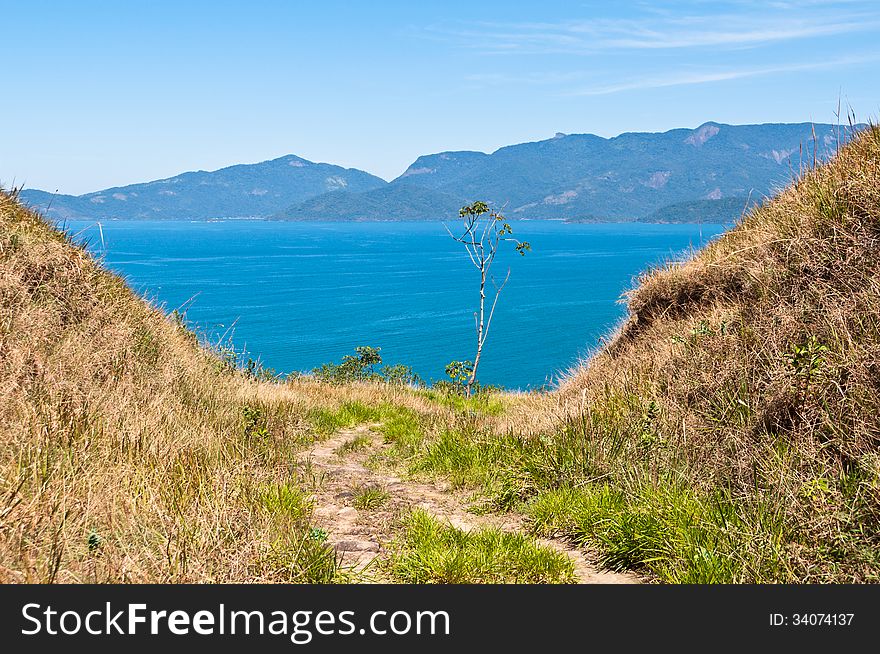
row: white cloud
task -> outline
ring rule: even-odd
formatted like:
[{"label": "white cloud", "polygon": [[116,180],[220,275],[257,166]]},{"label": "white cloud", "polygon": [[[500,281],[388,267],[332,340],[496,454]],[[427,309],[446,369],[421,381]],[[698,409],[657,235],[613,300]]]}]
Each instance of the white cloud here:
[{"label": "white cloud", "polygon": [[636,19],[578,19],[553,22],[509,23],[482,23],[467,29],[438,30],[435,35],[444,35],[457,41],[459,45],[491,54],[589,54],[602,51],[626,51],[697,48],[743,48],[802,39],[839,35],[871,30],[880,27],[880,13],[874,3],[847,3],[841,7],[831,3],[818,2],[801,6],[796,13],[782,3],[776,6],[750,4],[735,13],[692,13],[678,16],[667,13],[644,14]]},{"label": "white cloud", "polygon": [[698,84],[785,73],[820,70],[872,62],[880,60],[880,53],[865,56],[845,58],[800,64],[793,64],[726,70],[702,71],[686,71],[660,76],[636,78],[612,84],[581,89],[567,94],[577,96],[593,96],[613,94],[626,91]]}]

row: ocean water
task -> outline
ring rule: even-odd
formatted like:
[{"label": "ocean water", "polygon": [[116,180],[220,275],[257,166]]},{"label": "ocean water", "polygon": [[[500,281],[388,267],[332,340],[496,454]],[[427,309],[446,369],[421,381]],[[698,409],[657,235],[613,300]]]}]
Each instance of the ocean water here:
[{"label": "ocean water", "polygon": [[[305,371],[349,353],[358,345],[379,346],[385,362],[410,364],[425,380],[443,379],[445,364],[454,359],[473,359],[475,344],[474,312],[478,298],[478,274],[460,245],[452,241],[440,223],[297,223],[232,220],[215,222],[111,221],[102,223],[103,241],[95,223],[72,221],[63,226],[103,258],[107,267],[123,275],[133,289],[169,310],[183,309],[189,322],[211,341],[231,339],[236,348],[279,372]],[[526,221],[513,224],[516,237],[532,242],[532,251],[522,258],[508,249],[495,261],[494,272],[499,283],[510,268],[510,279],[500,297],[478,375],[482,382],[514,389],[537,388],[551,383],[593,349],[624,315],[620,294],[632,286],[633,277],[650,266],[700,247],[724,230],[720,225],[568,224]]]}]

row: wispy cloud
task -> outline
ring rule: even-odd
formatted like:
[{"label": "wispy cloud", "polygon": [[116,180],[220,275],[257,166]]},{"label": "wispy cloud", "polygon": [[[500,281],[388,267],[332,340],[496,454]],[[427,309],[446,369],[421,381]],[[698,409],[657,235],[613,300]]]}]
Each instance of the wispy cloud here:
[{"label": "wispy cloud", "polygon": [[469,47],[488,54],[587,54],[611,50],[647,50],[701,48],[732,48],[751,47],[795,40],[840,35],[880,28],[880,10],[872,3],[839,4],[823,2],[801,7],[797,13],[784,6],[758,9],[754,7],[731,13],[656,13],[634,18],[571,20],[552,22],[510,23],[485,23],[465,29],[444,28],[438,34],[457,41],[460,46]]},{"label": "wispy cloud", "polygon": [[579,82],[583,83],[586,78],[594,76],[584,71],[572,71],[570,72],[530,72],[508,73],[478,73],[466,75],[464,81],[483,86],[503,86],[512,85],[549,86]]},{"label": "wispy cloud", "polygon": [[816,62],[726,70],[702,71],[685,71],[663,76],[650,76],[632,79],[606,85],[592,87],[571,92],[565,95],[582,96],[592,96],[607,95],[627,91],[700,84],[775,74],[823,70],[880,61],[880,54],[873,54],[864,56],[841,58]]}]

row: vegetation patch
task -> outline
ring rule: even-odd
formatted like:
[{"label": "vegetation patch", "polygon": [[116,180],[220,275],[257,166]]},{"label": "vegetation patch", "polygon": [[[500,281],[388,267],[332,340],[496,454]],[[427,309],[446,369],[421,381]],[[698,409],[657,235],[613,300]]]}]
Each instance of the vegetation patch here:
[{"label": "vegetation patch", "polygon": [[314,505],[310,496],[302,490],[288,483],[282,484],[267,484],[257,489],[255,499],[257,505],[275,518],[283,519],[295,524],[300,525],[307,523],[311,516]]},{"label": "vegetation patch", "polygon": [[471,413],[490,416],[498,416],[504,412],[504,404],[501,394],[490,390],[483,390],[467,397],[460,392],[456,392],[452,390],[446,390],[444,386],[435,384],[435,388],[418,391],[420,395],[442,406],[447,407],[458,413],[467,414]]},{"label": "vegetation patch", "polygon": [[288,483],[262,485],[254,492],[254,503],[263,511],[273,528],[274,536],[262,558],[262,563],[271,579],[292,583],[329,583],[337,580],[338,562],[334,550],[326,542],[326,532],[310,525],[314,504],[312,498],[302,490]]},{"label": "vegetation patch", "polygon": [[784,514],[777,503],[749,504],[734,501],[721,492],[704,498],[668,479],[656,485],[644,483],[625,491],[608,484],[598,484],[577,489],[563,488],[542,493],[535,497],[526,509],[535,533],[565,535],[601,553],[600,563],[613,570],[636,569],[647,570],[658,579],[672,583],[713,583],[768,582],[787,578],[791,575],[786,565],[786,546],[789,536]]},{"label": "vegetation patch", "polygon": [[495,529],[484,529],[465,531],[443,524],[422,510],[415,510],[405,518],[401,542],[386,565],[394,578],[407,583],[445,583],[456,584],[479,583],[574,583],[575,577],[572,561],[564,554],[538,545],[530,538],[522,534],[508,533]]},{"label": "vegetation patch", "polygon": [[327,436],[341,429],[353,427],[360,424],[375,422],[381,420],[383,412],[381,407],[372,407],[357,401],[344,402],[338,409],[314,409],[309,412],[309,419],[314,430],[320,435]]},{"label": "vegetation patch", "polygon": [[390,495],[385,489],[374,486],[367,486],[356,489],[352,501],[352,505],[356,508],[362,510],[375,510],[385,505],[390,498]]},{"label": "vegetation patch", "polygon": [[349,453],[362,451],[367,449],[372,445],[372,440],[367,434],[362,434],[347,440],[334,451],[341,456]]},{"label": "vegetation patch", "polygon": [[385,443],[391,446],[382,454],[387,458],[394,460],[404,460],[412,458],[421,448],[425,439],[425,432],[422,422],[422,417],[416,412],[408,408],[389,406],[386,411],[384,419],[379,429]]},{"label": "vegetation patch", "polygon": [[344,580],[342,576],[334,550],[322,538],[311,531],[297,531],[281,537],[271,544],[268,552],[263,559],[263,563],[269,571],[271,578],[288,583],[333,583]]}]

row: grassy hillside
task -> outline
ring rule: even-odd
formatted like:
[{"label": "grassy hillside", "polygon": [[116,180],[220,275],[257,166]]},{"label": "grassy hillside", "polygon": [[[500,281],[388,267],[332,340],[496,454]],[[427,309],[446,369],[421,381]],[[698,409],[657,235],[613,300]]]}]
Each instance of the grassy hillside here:
[{"label": "grassy hillside", "polygon": [[[467,535],[410,510],[424,486],[399,486],[411,505],[398,506],[393,492],[367,486],[347,491],[339,478],[321,492],[322,474],[313,464],[314,444],[335,434],[321,460],[355,455],[363,480],[384,469],[396,479],[440,480],[471,495],[480,511],[524,518],[533,536],[560,536],[588,549],[609,569],[634,569],[662,582],[877,581],[880,574],[880,158],[880,130],[871,127],[837,156],[746,216],[740,224],[690,260],[647,273],[628,297],[630,316],[604,348],[551,394],[498,394],[469,401],[442,393],[374,383],[332,384],[300,379],[279,383],[254,380],[200,347],[186,327],[133,295],[124,283],[7,194],[0,198],[0,581],[338,581],[346,577],[322,530],[328,526],[320,502],[350,502],[394,544],[376,558],[384,579],[426,581],[571,580],[569,559],[496,529]],[[462,562],[486,559],[487,552],[504,552],[502,568],[472,572]],[[462,496],[435,496],[437,507]]]},{"label": "grassy hillside", "polygon": [[[0,503],[0,580],[41,582],[284,579],[320,579],[332,574],[330,559],[306,537],[308,514],[304,505],[281,521],[260,508],[278,495],[295,502],[300,496],[278,472],[303,431],[304,412],[270,397],[197,347],[193,335],[133,295],[119,278],[104,271],[86,254],[6,195],[0,195],[0,429],[2,496]],[[253,439],[242,419],[245,406],[271,420],[273,439]]]},{"label": "grassy hillside", "polygon": [[[571,503],[563,527],[589,539],[613,538],[594,522],[609,492],[611,506],[620,505],[626,518],[615,517],[615,527],[636,540],[625,547],[618,541],[608,556],[653,567],[668,578],[703,579],[708,572],[723,580],[877,580],[880,573],[880,128],[864,132],[830,163],[808,173],[690,261],[646,274],[628,297],[630,317],[608,347],[569,380],[562,395],[584,407],[569,415],[569,429],[577,429],[607,458],[592,465],[591,477],[608,476],[570,493],[558,488],[545,502]],[[538,505],[535,518],[553,525],[557,515]]]},{"label": "grassy hillside", "polygon": [[428,447],[419,465],[480,488],[494,508],[520,507],[528,513],[535,533],[559,533],[600,550],[603,563],[614,568],[642,568],[663,580],[676,582],[833,581],[878,581],[880,569],[880,129],[871,128],[826,165],[802,175],[797,183],[746,216],[742,222],[692,259],[644,274],[628,297],[630,316],[606,347],[574,373],[540,410],[544,423],[530,432],[469,429],[448,432]]}]

